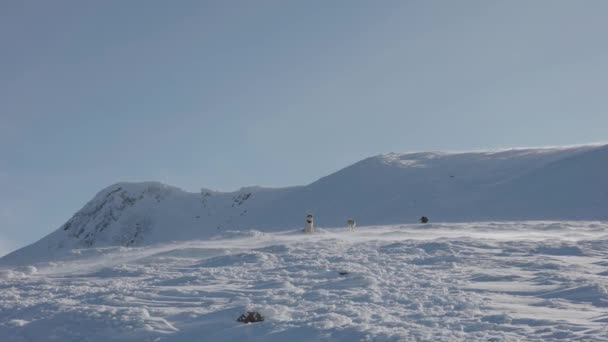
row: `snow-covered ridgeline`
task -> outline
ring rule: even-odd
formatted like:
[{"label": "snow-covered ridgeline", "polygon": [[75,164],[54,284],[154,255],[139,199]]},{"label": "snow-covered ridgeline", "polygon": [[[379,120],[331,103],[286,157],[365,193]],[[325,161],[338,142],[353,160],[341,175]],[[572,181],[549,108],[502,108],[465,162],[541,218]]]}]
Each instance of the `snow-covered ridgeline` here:
[{"label": "snow-covered ridgeline", "polygon": [[103,190],[61,227],[43,239],[0,260],[5,263],[47,256],[74,248],[110,246],[138,246],[168,241],[206,238],[228,230],[254,229],[262,231],[301,227],[306,210],[314,212],[317,224],[323,226],[342,226],[348,218],[355,218],[360,225],[415,222],[422,214],[434,221],[455,222],[513,220],[608,220],[608,144],[565,148],[521,149],[486,152],[454,153],[427,153],[387,154],[368,158],[306,186],[279,189],[245,188],[228,194],[204,189],[199,193],[189,193],[174,187],[154,182],[136,183],[118,183]]}]

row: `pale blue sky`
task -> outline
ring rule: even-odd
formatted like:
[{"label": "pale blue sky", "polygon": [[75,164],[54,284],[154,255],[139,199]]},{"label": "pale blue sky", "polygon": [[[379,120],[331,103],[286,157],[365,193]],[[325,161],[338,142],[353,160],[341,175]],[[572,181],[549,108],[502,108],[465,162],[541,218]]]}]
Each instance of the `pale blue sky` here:
[{"label": "pale blue sky", "polygon": [[306,184],[356,161],[381,152],[486,149],[501,147],[557,145],[604,141],[608,124],[608,43],[608,1],[345,1],[31,1],[9,0],[0,2],[0,253],[34,241],[60,226],[101,188],[119,181],[158,180],[196,192],[202,186],[229,191],[245,185],[281,186]]}]

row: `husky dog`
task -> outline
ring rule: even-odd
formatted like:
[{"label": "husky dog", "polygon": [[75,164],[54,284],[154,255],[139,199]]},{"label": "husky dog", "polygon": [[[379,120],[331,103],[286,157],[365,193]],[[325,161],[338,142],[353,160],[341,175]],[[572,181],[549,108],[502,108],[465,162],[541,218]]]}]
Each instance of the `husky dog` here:
[{"label": "husky dog", "polygon": [[353,231],[356,226],[356,221],[353,219],[348,219],[347,222],[347,227],[349,231]]},{"label": "husky dog", "polygon": [[313,215],[309,213],[307,216],[304,231],[306,233],[314,233],[315,231],[313,217]]}]

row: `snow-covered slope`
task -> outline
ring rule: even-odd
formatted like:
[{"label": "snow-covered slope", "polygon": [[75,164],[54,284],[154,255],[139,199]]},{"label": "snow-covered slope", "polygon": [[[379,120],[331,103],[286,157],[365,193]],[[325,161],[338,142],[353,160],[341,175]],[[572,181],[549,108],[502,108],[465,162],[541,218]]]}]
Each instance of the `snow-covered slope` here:
[{"label": "snow-covered slope", "polygon": [[[126,248],[122,247],[90,248],[75,251],[63,260],[23,266],[0,267],[0,340],[10,342],[41,341],[175,341],[544,341],[608,341],[608,225],[603,222],[517,222],[458,224],[439,224],[362,227],[351,233],[344,228],[323,229],[316,234],[305,234],[298,230],[265,233],[257,231],[225,232],[217,238]],[[236,322],[236,317],[249,310],[259,311],[265,318],[265,322],[246,325]]]},{"label": "snow-covered slope", "polygon": [[168,241],[206,238],[228,230],[256,229],[262,231],[301,227],[307,210],[314,212],[317,226],[342,226],[347,218],[354,218],[362,225],[415,222],[423,214],[433,221],[455,222],[501,220],[599,220],[608,219],[608,145],[563,148],[521,149],[490,152],[385,154],[366,159],[306,186],[279,189],[245,188],[227,194],[203,189],[200,193],[190,193],[159,183],[119,183],[102,190],[64,225],[38,242],[1,258],[0,263],[26,261],[37,256],[44,257],[74,248],[113,246],[137,246]]}]

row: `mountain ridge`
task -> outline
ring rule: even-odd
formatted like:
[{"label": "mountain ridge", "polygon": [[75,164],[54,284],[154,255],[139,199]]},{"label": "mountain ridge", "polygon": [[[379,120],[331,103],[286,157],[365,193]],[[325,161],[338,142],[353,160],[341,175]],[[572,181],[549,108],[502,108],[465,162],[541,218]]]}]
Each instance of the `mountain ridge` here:
[{"label": "mountain ridge", "polygon": [[226,230],[251,230],[269,231],[300,227],[307,210],[315,214],[317,224],[323,226],[340,226],[349,218],[355,218],[360,225],[373,225],[415,222],[422,214],[434,221],[465,222],[470,221],[553,220],[608,220],[608,145],[585,145],[573,147],[529,148],[494,151],[466,152],[447,152],[387,153],[366,158],[307,185],[282,188],[244,187],[232,192],[220,192],[203,188],[199,193],[188,192],[159,182],[115,183],[101,190],[63,225],[39,241],[7,255],[0,261],[17,260],[33,255],[45,256],[76,248],[115,246],[137,246],[173,240],[204,239]]}]

